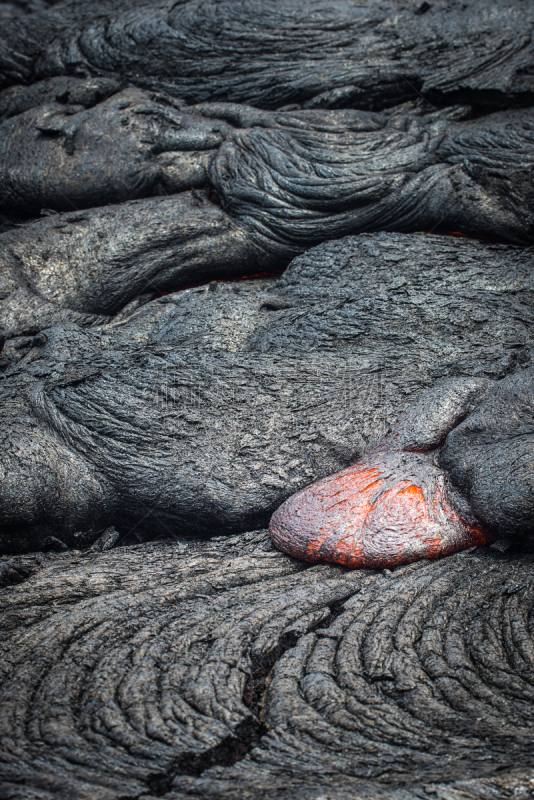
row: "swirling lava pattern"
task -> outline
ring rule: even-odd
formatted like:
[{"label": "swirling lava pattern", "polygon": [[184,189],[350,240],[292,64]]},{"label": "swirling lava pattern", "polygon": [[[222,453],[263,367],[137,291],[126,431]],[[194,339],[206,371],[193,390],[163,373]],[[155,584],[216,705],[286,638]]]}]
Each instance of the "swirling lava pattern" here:
[{"label": "swirling lava pattern", "polygon": [[502,553],[496,545],[383,572],[347,570],[336,566],[306,566],[273,549],[266,531],[202,542],[154,543],[112,550],[18,557],[0,561],[1,658],[0,731],[0,797],[5,798],[168,798],[361,798],[445,798],[449,800],[531,797],[534,789],[534,645],[532,637],[533,556]]}]

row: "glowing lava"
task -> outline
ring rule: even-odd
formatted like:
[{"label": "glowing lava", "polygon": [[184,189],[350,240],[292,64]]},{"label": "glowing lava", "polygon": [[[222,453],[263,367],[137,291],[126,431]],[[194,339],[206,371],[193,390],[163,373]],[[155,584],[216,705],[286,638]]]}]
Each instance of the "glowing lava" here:
[{"label": "glowing lava", "polygon": [[425,558],[437,558],[477,545],[487,544],[488,537],[473,519],[467,520],[449,501],[450,490],[445,473],[434,464],[427,454],[414,452],[375,450],[367,458],[336,474],[323,479],[292,496],[274,513],[270,525],[270,534],[276,546],[290,555],[310,562],[332,562],[354,568],[391,568]]}]

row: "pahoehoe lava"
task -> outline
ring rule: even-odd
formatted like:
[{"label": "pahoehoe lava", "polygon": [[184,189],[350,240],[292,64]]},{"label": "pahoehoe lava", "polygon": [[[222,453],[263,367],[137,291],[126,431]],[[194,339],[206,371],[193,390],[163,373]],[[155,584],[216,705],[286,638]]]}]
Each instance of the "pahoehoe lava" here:
[{"label": "pahoehoe lava", "polygon": [[0,0],[0,800],[530,800],[534,795],[534,350],[534,5],[527,0]]},{"label": "pahoehoe lava", "polygon": [[[456,492],[439,464],[440,443],[447,444],[447,434],[462,420],[471,420],[472,412],[487,400],[490,419],[492,414],[494,387],[489,381],[465,379],[452,380],[421,395],[402,415],[385,437],[368,453],[353,465],[302,490],[285,502],[272,517],[270,524],[271,537],[280,548],[291,555],[312,562],[330,561],[354,568],[392,568],[424,558],[439,558],[473,546],[486,544],[491,538],[490,529],[495,517],[495,504],[487,503],[479,509],[482,519],[478,521],[464,498]],[[529,370],[519,374],[519,388],[517,375],[512,378],[513,386],[529,398],[531,378]],[[499,480],[503,480],[504,454],[500,449]],[[503,439],[509,425],[499,417],[500,433]],[[484,455],[482,447],[475,457],[477,465],[483,466]],[[511,532],[501,519],[500,532],[507,534]],[[510,382],[509,378],[497,384],[498,389]],[[514,506],[513,497],[507,497],[509,508]],[[529,494],[530,486],[523,488],[522,495]],[[488,436],[487,449],[494,444]]]},{"label": "pahoehoe lava", "polygon": [[[54,323],[74,322],[86,326],[105,321],[133,301],[192,282],[283,268],[293,256],[327,239],[374,230],[409,231],[447,229],[525,245],[534,242],[532,178],[533,110],[517,109],[473,118],[472,109],[458,106],[427,112],[412,103],[377,113],[355,110],[270,112],[223,102],[186,107],[171,97],[133,87],[121,90],[108,79],[55,78],[4,96],[5,119],[0,128],[0,207],[4,212],[4,226],[16,225],[0,235],[0,336],[31,335]],[[21,226],[42,210],[47,216]]]},{"label": "pahoehoe lava", "polygon": [[[266,530],[207,542],[159,542],[119,548],[108,552],[82,551],[46,556],[21,556],[0,561],[3,566],[32,574],[23,582],[0,591],[0,637],[2,645],[0,680],[0,769],[3,798],[169,798],[296,798],[300,800],[366,798],[479,800],[530,797],[534,783],[532,747],[532,556],[503,553],[493,547],[466,552],[439,561],[418,563],[386,574],[328,566],[304,567],[273,548]],[[258,702],[251,702],[250,682],[261,663],[268,664]]]},{"label": "pahoehoe lava", "polygon": [[298,103],[328,106],[382,107],[413,98],[422,92],[435,101],[458,97],[488,105],[507,105],[533,98],[532,5],[526,0],[482,0],[465,4],[442,0],[420,4],[397,0],[357,3],[311,0],[304,6],[296,0],[228,0],[222,3],[215,0],[92,0],[70,0],[44,12],[22,16],[5,25],[0,42],[0,77],[4,85],[33,82],[39,78],[66,75],[107,75],[147,87],[167,90],[190,102],[227,100],[269,108]]},{"label": "pahoehoe lava", "polygon": [[[205,535],[213,530],[237,532],[264,525],[283,500],[316,480],[351,465],[375,447],[399,415],[428,388],[432,390],[420,408],[415,449],[437,444],[466,415],[486,405],[477,429],[486,442],[457,434],[455,447],[446,447],[449,471],[467,499],[476,493],[475,513],[491,526],[496,519],[503,533],[522,535],[532,522],[530,461],[532,285],[531,250],[452,237],[382,233],[364,235],[322,245],[295,259],[280,280],[206,286],[166,296],[145,305],[124,320],[85,330],[72,324],[55,326],[12,347],[1,382],[3,472],[0,484],[0,547],[11,553],[43,546],[52,538],[69,546],[90,542],[102,528],[114,523],[123,533],[133,526],[141,537],[189,531]],[[456,409],[465,384],[473,391],[468,404]],[[514,446],[524,436],[524,461],[517,463]],[[499,509],[499,495],[507,487],[510,509]],[[447,418],[448,398],[453,396],[454,414]],[[491,457],[491,471],[484,473],[485,459]]]}]

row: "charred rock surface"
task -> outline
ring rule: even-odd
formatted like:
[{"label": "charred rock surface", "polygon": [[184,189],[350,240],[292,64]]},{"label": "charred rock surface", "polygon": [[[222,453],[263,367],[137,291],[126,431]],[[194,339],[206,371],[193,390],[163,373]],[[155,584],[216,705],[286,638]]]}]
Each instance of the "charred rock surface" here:
[{"label": "charred rock surface", "polygon": [[[498,380],[531,364],[532,251],[457,238],[421,235],[375,234],[325,244],[296,259],[275,286],[255,290],[236,285],[210,286],[164,297],[141,308],[126,320],[84,331],[76,325],[53,326],[22,349],[3,374],[1,435],[5,475],[1,480],[2,547],[6,552],[33,549],[53,536],[68,545],[75,545],[80,531],[87,541],[112,522],[123,532],[134,526],[140,535],[246,530],[265,523],[283,500],[308,484],[352,464],[380,440],[408,402],[427,389],[450,377]],[[495,461],[495,481],[502,472]]]},{"label": "charred rock surface", "polygon": [[506,553],[494,548],[466,552],[438,562],[425,562],[384,573],[320,566],[307,567],[274,550],[265,530],[229,538],[183,542],[166,541],[100,552],[90,551],[3,559],[1,566],[23,576],[0,591],[0,773],[3,798],[51,798],[227,799],[258,797],[306,800],[367,798],[480,800],[530,797],[534,783],[532,756],[532,556]]},{"label": "charred rock surface", "polygon": [[136,0],[132,2],[71,0],[45,12],[22,17],[6,25],[2,38],[2,76],[4,83],[31,82],[43,77],[63,75],[114,75],[151,88],[163,88],[188,101],[225,100],[275,108],[292,102],[334,106],[382,107],[415,97],[420,92],[438,100],[458,96],[486,104],[500,104],[533,97],[533,9],[528,1],[483,0],[463,5],[445,0],[420,4],[396,0],[355,4],[346,2],[326,3],[322,0],[307,3],[251,0],[232,1],[196,0],[181,2]]},{"label": "charred rock surface", "polygon": [[[519,110],[462,121],[468,110],[457,107],[425,115],[412,107],[377,113],[351,110],[330,111],[270,112],[229,104],[205,104],[183,110],[172,98],[131,88],[120,91],[108,81],[61,79],[44,82],[44,105],[32,88],[5,98],[0,183],[0,203],[8,213],[47,213],[46,218],[9,230],[0,236],[0,300],[4,337],[31,335],[50,324],[70,321],[86,325],[102,321],[154,286],[165,291],[184,283],[285,266],[294,255],[326,239],[372,230],[456,230],[522,243],[534,241],[531,155],[533,148],[533,111]],[[132,202],[131,198],[170,193],[170,197]],[[109,203],[116,204],[68,212],[64,210]]]}]

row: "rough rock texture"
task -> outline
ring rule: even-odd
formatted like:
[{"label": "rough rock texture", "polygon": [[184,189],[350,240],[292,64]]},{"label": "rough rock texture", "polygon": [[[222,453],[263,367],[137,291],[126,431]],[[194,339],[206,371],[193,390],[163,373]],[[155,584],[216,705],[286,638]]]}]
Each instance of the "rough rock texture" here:
[{"label": "rough rock texture", "polygon": [[533,240],[531,165],[534,136],[534,112],[530,109],[502,112],[471,120],[469,107],[452,107],[426,114],[410,103],[381,114],[351,110],[337,111],[264,112],[245,106],[220,103],[186,107],[166,95],[129,88],[96,102],[98,97],[114,90],[113,82],[59,78],[14,93],[9,89],[0,100],[7,118],[0,127],[0,206],[10,211],[37,212],[42,208],[67,210],[208,186],[208,176],[225,208],[237,218],[268,233],[278,242],[303,248],[333,236],[377,229],[409,230],[441,226],[520,241]]},{"label": "rough rock texture", "polygon": [[[37,107],[53,103],[60,104],[64,111],[72,110],[76,112],[96,105],[121,89],[120,83],[112,79],[100,77],[83,79],[69,76],[62,76],[44,80],[28,86],[22,85],[14,85],[0,92],[0,115],[3,122],[10,117],[20,114]],[[25,156],[31,156],[30,150]],[[175,106],[179,105],[175,99]]]},{"label": "rough rock texture", "polygon": [[[43,103],[47,96],[41,97],[41,104],[11,117],[0,128],[0,155],[2,166],[0,173],[0,206],[12,210],[35,212],[43,208],[70,210],[118,202],[155,194],[171,194],[207,184],[207,167],[213,154],[232,127],[222,121],[206,119],[181,112],[179,104],[166,97],[152,99],[152,94],[133,88],[117,93],[88,108],[74,102],[72,88],[66,88],[67,103]],[[93,80],[75,88],[87,91],[86,104],[100,87]],[[14,96],[5,113],[11,113],[13,105],[22,106],[32,100],[25,91],[24,97]],[[58,90],[56,80],[53,91],[57,96]]]},{"label": "rough rock texture", "polygon": [[258,247],[260,236],[253,237],[202,194],[192,191],[169,197],[162,197],[55,215],[6,232],[1,236],[0,269],[0,335],[4,338],[34,334],[50,325],[71,322],[86,326],[104,322],[123,308],[130,300],[140,300],[177,285],[233,275],[237,272],[262,270],[262,264],[269,264]]},{"label": "rough rock texture", "polygon": [[[53,323],[72,322],[89,326],[115,313],[147,290],[168,290],[184,283],[285,266],[292,256],[326,239],[370,230],[455,230],[521,243],[534,241],[534,206],[531,175],[534,112],[525,109],[462,120],[470,110],[455,108],[426,114],[411,106],[378,113],[351,110],[331,111],[267,112],[231,104],[205,104],[184,110],[173,98],[132,88],[121,91],[108,81],[61,78],[44,82],[42,104],[35,86],[4,98],[5,119],[0,140],[0,204],[8,214],[37,214],[42,208],[48,216],[0,234],[0,284],[1,336],[28,336]],[[171,193],[171,197],[132,202],[132,198]]]},{"label": "rough rock texture", "polygon": [[506,103],[533,97],[533,54],[532,33],[534,14],[530,0],[482,0],[465,4],[444,0],[420,4],[405,0],[372,0],[364,3],[312,1],[303,6],[298,0],[179,0],[93,0],[71,0],[42,13],[22,17],[5,26],[1,41],[1,67],[3,83],[32,82],[39,78],[61,75],[114,75],[154,88],[163,88],[190,102],[218,99],[269,107],[306,102],[333,107],[347,105],[366,107],[390,105],[424,92],[436,100],[459,96],[487,104]]},{"label": "rough rock texture", "polygon": [[[534,251],[509,244],[533,244],[534,8],[528,0],[309,0],[12,0],[0,3],[0,550],[0,631],[0,800],[526,800],[534,796],[533,709],[534,373],[532,347]],[[295,560],[274,548],[265,527],[273,511],[300,489],[315,497],[304,545],[294,546],[304,519],[287,527],[291,554],[331,559],[362,567],[390,565],[493,540],[493,545],[382,572]],[[296,259],[282,278],[204,287],[166,296],[167,291],[204,280],[281,268],[312,245],[359,231],[365,235],[321,246]],[[347,517],[353,522],[355,474],[364,544],[351,562],[345,558]],[[509,243],[503,245],[431,236],[370,231],[458,231]],[[339,510],[339,470],[349,489]],[[335,484],[335,507],[322,490]]]},{"label": "rough rock texture", "polygon": [[31,800],[116,800],[120,798],[246,800],[252,797],[306,800],[436,800],[528,800],[534,788],[532,741],[532,627],[533,583],[532,556],[508,554],[492,547],[382,573],[321,566],[306,567],[272,548],[266,531],[203,542],[159,542],[100,552],[24,556],[0,561],[8,585],[0,592],[0,789],[3,798]]},{"label": "rough rock texture", "polygon": [[[439,452],[450,430],[467,417],[467,422],[482,403],[493,409],[492,396],[494,382],[478,379],[456,378],[422,393],[416,401],[410,404],[389,432],[364,458],[342,471],[307,487],[288,499],[271,517],[270,532],[275,544],[290,555],[315,563],[332,562],[353,568],[392,568],[426,558],[437,558],[488,542],[487,523],[494,519],[493,505],[483,501],[479,506],[480,519],[476,518],[463,496],[453,489],[447,473],[439,465]],[[532,386],[531,369],[520,372],[525,390]],[[493,485],[500,483],[501,468],[496,458],[493,474]],[[522,508],[531,520],[533,515],[524,508],[529,487],[520,491]],[[514,460],[508,458],[509,471],[514,472]],[[515,502],[508,496],[507,503],[513,507]],[[501,424],[506,430],[507,416]]]},{"label": "rough rock texture", "polygon": [[532,511],[534,495],[534,482],[532,473],[534,416],[531,369],[511,376],[495,385],[474,411],[456,428],[448,435],[440,455],[440,463],[448,471],[455,482],[469,498],[471,506],[476,511],[482,508],[490,509],[494,526],[500,530],[506,530],[509,534],[524,535],[532,532]]},{"label": "rough rock texture", "polygon": [[2,22],[16,18],[24,14],[31,14],[45,10],[50,6],[54,5],[59,0],[14,0],[14,2],[0,2],[0,19]]},{"label": "rough rock texture", "polygon": [[319,478],[347,467],[378,442],[411,398],[447,377],[501,378],[532,362],[532,250],[477,242],[458,237],[377,233],[325,244],[296,259],[271,291],[217,284],[172,295],[150,303],[122,322],[84,331],[76,325],[55,326],[22,346],[2,377],[0,434],[5,473],[0,481],[1,547],[8,552],[34,548],[53,536],[69,545],[93,539],[97,531],[113,522],[123,531],[134,525],[142,535],[185,531],[203,533],[246,530],[267,522],[271,513],[290,495]]},{"label": "rough rock texture", "polygon": [[456,121],[466,110],[452,108],[432,114],[419,115],[412,110],[401,108],[390,114],[360,114],[351,120],[347,112],[323,113],[323,119],[288,114],[285,126],[281,114],[272,115],[278,124],[269,130],[254,128],[228,136],[211,163],[210,176],[225,209],[246,225],[271,238],[276,243],[287,243],[305,250],[314,243],[347,234],[379,230],[405,231],[447,229],[523,243],[532,243],[534,234],[534,199],[531,168],[534,139],[534,113],[530,110],[500,112],[476,120]]}]

